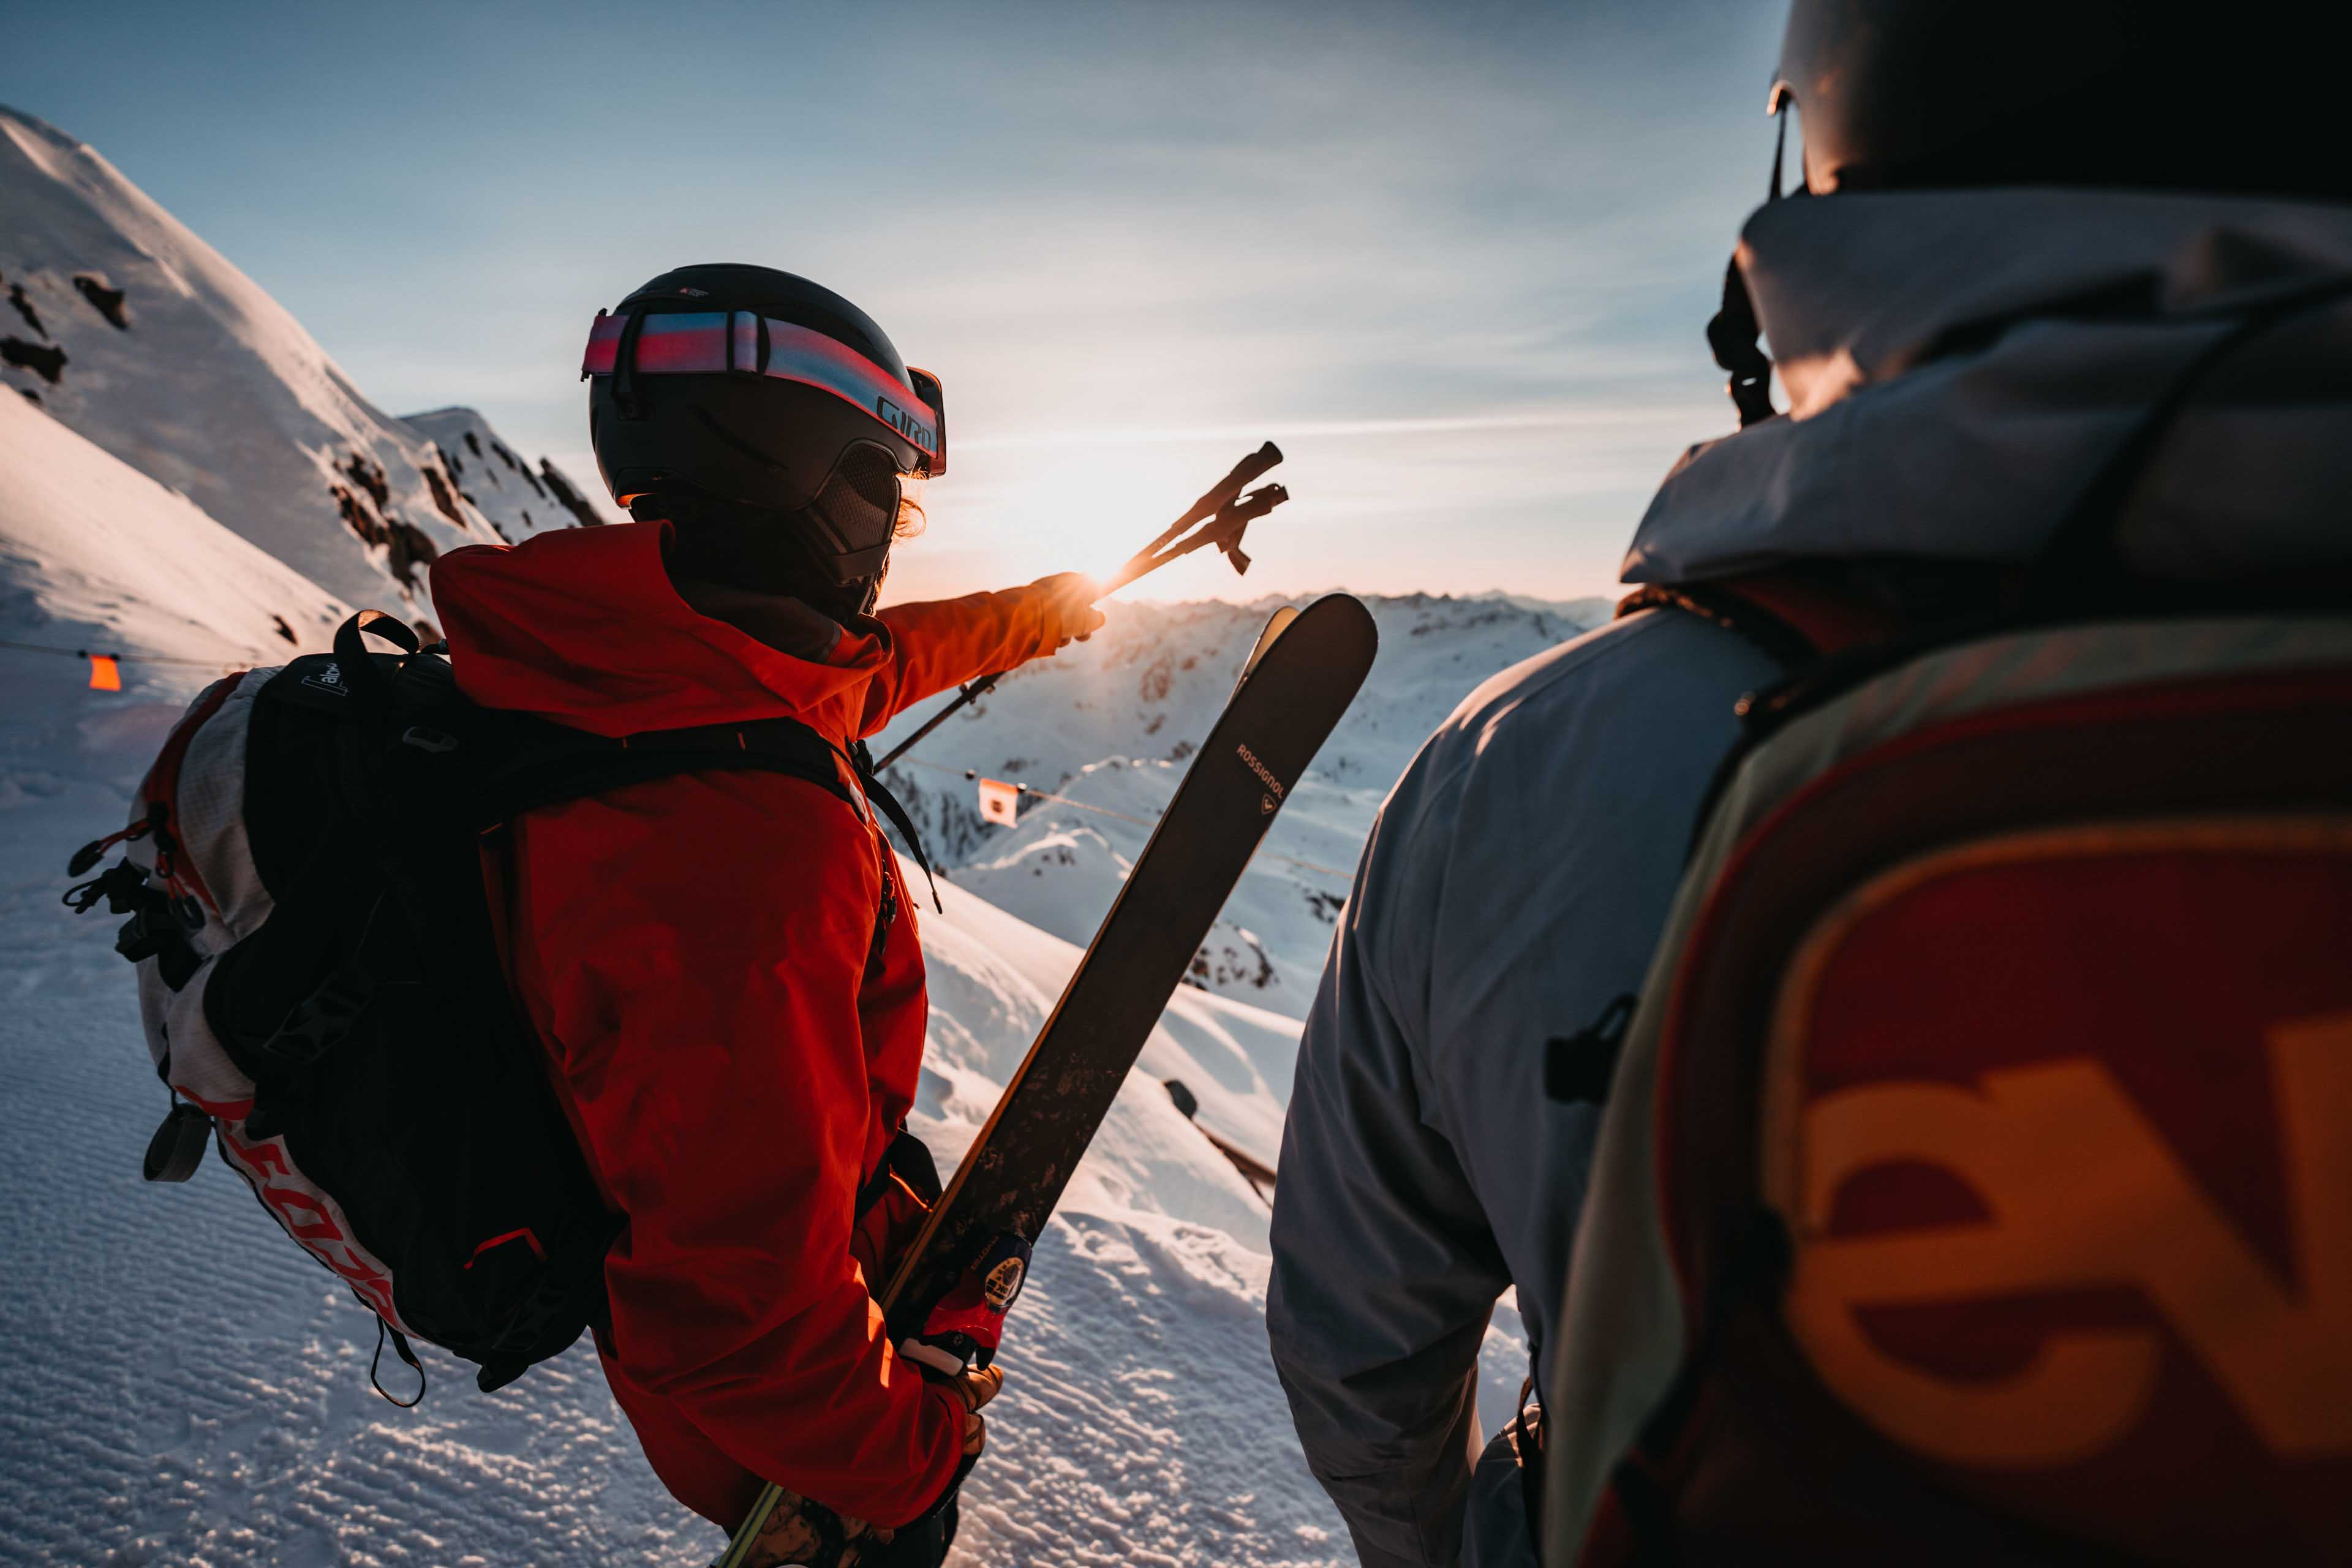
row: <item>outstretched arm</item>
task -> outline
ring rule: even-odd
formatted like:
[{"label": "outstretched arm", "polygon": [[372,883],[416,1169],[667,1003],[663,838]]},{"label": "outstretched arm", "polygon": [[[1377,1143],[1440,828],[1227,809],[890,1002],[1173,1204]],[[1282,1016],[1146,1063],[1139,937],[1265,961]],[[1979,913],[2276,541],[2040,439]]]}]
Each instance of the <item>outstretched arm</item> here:
[{"label": "outstretched arm", "polygon": [[1059,574],[1015,589],[890,606],[877,616],[889,635],[892,660],[869,687],[859,735],[871,735],[907,707],[948,688],[1051,654],[1074,638],[1085,638],[1103,624],[1103,615],[1091,606],[1099,586],[1082,574]]}]

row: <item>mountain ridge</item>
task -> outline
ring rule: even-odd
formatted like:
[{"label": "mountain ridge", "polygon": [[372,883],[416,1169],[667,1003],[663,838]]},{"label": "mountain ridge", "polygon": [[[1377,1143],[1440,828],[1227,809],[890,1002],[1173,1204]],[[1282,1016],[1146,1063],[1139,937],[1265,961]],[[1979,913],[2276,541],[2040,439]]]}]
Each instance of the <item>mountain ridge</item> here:
[{"label": "mountain ridge", "polygon": [[[378,408],[283,306],[90,147],[37,118],[0,107],[0,203],[10,215],[0,245],[0,383],[346,603],[430,616],[424,569],[444,550],[524,534],[517,510],[487,511],[468,500],[431,437]],[[549,503],[550,521],[569,509]]]}]

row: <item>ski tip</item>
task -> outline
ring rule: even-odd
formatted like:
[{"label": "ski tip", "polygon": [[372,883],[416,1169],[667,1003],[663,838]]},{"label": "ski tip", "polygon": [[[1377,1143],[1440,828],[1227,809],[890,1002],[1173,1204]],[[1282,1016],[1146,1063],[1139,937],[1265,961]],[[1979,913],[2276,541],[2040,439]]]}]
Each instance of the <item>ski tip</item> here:
[{"label": "ski tip", "polygon": [[1376,650],[1378,644],[1377,626],[1363,602],[1352,594],[1336,593],[1317,599],[1300,612],[1299,620],[1314,617],[1319,621],[1355,626],[1371,648]]}]

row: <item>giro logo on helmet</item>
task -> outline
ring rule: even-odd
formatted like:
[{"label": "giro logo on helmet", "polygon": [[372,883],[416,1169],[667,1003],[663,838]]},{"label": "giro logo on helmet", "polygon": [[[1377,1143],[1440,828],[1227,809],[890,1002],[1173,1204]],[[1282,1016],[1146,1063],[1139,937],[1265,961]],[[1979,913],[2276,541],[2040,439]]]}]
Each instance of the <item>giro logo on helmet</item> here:
[{"label": "giro logo on helmet", "polygon": [[932,428],[911,414],[897,405],[887,395],[877,399],[878,416],[910,443],[927,454],[937,450],[937,441]]}]

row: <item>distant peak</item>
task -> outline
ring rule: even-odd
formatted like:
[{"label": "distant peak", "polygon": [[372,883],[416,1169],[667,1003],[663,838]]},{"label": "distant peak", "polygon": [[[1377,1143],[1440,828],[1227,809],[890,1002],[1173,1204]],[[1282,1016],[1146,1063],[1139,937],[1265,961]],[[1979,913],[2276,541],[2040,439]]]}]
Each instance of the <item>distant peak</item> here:
[{"label": "distant peak", "polygon": [[0,118],[16,124],[65,150],[72,152],[86,151],[86,143],[60,131],[42,119],[0,102]]}]

